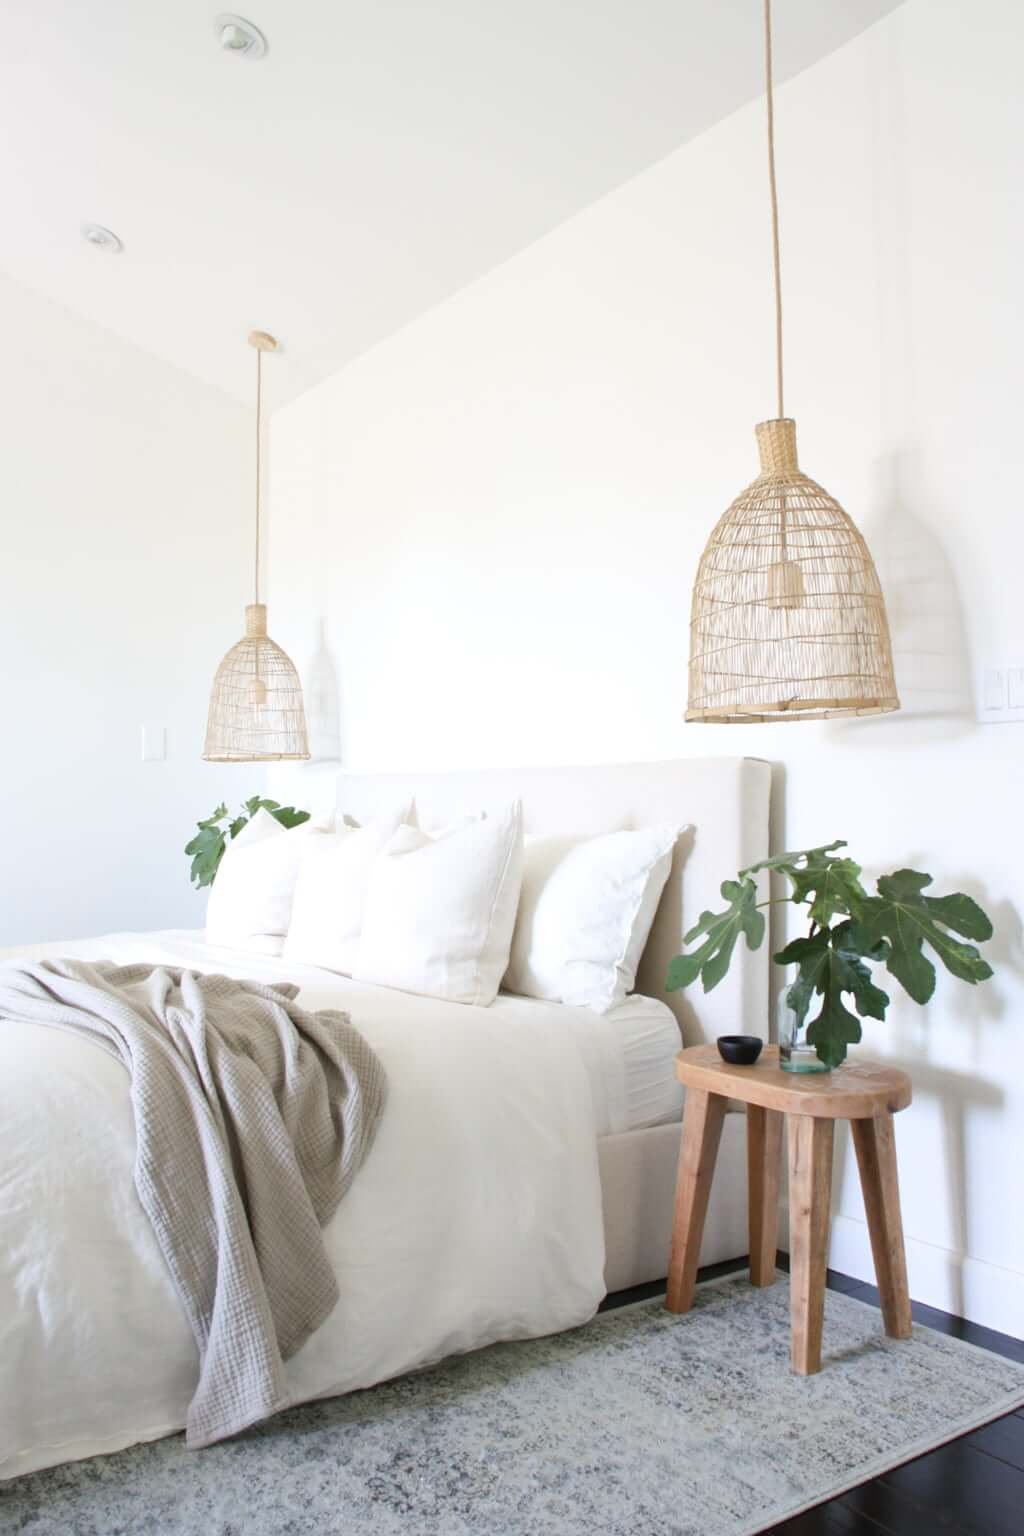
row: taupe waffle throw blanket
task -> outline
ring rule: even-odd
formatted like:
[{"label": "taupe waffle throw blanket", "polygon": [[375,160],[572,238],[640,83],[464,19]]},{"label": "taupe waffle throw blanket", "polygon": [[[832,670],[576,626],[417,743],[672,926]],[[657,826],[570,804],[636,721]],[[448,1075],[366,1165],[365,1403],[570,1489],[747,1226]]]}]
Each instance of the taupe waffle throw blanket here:
[{"label": "taupe waffle throw blanket", "polygon": [[126,966],[58,960],[0,968],[0,1015],[85,1034],[120,1058],[130,1075],[137,1144],[135,1184],[197,1341],[201,1374],[187,1416],[187,1444],[199,1448],[231,1435],[290,1404],[283,1364],[321,1324],[337,1303],[338,1289],[321,1234],[369,1151],[385,1101],[386,1079],[380,1061],[343,1012],[307,1013],[295,1004],[296,985],[268,985],[144,964]]}]

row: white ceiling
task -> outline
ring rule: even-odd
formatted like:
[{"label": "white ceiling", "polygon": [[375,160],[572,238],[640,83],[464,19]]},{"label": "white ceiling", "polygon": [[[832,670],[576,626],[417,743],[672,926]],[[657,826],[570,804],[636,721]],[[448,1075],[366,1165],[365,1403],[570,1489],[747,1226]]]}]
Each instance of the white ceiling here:
[{"label": "white ceiling", "polygon": [[[128,339],[244,399],[251,398],[252,355],[243,341],[251,326],[274,331],[286,350],[265,372],[272,403],[280,403],[325,376],[761,92],[761,0],[332,0],[229,0],[265,32],[270,51],[259,63],[221,53],[212,26],[222,0],[5,0],[0,55],[0,182],[4,197],[0,268]],[[784,80],[895,8],[899,0],[776,0],[776,76]],[[108,225],[123,239],[124,253],[112,257],[87,246],[78,233],[84,220]]]}]

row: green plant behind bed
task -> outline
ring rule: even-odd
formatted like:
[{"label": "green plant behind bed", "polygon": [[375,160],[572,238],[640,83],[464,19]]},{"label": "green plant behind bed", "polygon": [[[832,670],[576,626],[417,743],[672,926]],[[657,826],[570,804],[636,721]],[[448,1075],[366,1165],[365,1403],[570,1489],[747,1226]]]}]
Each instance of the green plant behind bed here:
[{"label": "green plant behind bed", "polygon": [[234,840],[257,812],[265,808],[285,829],[291,829],[309,820],[309,812],[278,804],[275,800],[255,796],[244,802],[242,811],[230,821],[226,804],[221,803],[208,818],[197,823],[198,831],[183,850],[191,859],[190,878],[199,889],[212,884],[229,839]]},{"label": "green plant behind bed", "polygon": [[807,1029],[807,1039],[826,1066],[838,1066],[861,1037],[861,1017],[884,1019],[890,996],[873,983],[871,965],[882,964],[917,1004],[927,1004],[935,988],[936,968],[923,950],[927,943],[954,977],[973,985],[992,976],[992,969],[969,940],[985,941],[992,937],[992,923],[980,906],[963,892],[935,898],[924,894],[933,877],[907,868],[879,878],[873,895],[860,883],[861,866],[836,851],[847,846],[842,840],[818,848],[781,854],[743,870],[719,889],[728,906],[718,914],[705,911],[683,941],[695,947],[671,961],[666,985],[669,992],[689,985],[700,976],[705,993],[711,991],[727,973],[741,933],[751,951],[760,947],[766,927],[762,908],[773,903],[758,901],[754,876],[764,869],[784,875],[792,888],[785,900],[808,908],[809,930],[772,957],[779,966],[797,965],[797,976],[785,996],[800,1028],[814,1005],[819,1009]]}]

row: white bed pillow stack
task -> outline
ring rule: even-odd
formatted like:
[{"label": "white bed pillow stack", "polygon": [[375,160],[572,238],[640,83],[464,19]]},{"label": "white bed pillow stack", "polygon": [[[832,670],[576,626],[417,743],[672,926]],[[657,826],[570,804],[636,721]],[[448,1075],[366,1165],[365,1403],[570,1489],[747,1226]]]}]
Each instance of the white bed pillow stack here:
[{"label": "white bed pillow stack", "polygon": [[666,825],[594,836],[546,835],[523,838],[521,805],[517,801],[505,814],[464,819],[433,835],[409,824],[409,803],[365,827],[337,816],[333,833],[313,821],[288,831],[262,808],[226,850],[209,897],[206,936],[209,943],[323,967],[366,982],[462,1003],[488,1005],[502,986],[510,992],[607,1013],[635,986],[636,972],[669,873],[680,826]]},{"label": "white bed pillow stack", "polygon": [[624,999],[635,985],[636,972],[669,873],[680,826],[663,825],[631,831],[620,831],[598,836],[533,836],[526,838],[521,895],[509,966],[502,985],[510,992],[606,1012]]},{"label": "white bed pillow stack", "polygon": [[210,892],[206,917],[206,937],[208,944],[243,949],[256,953],[274,956],[281,955],[291,918],[293,896],[303,851],[323,831],[318,823],[308,822],[292,829],[286,829],[262,806],[225,850]]},{"label": "white bed pillow stack", "polygon": [[366,893],[359,956],[353,975],[361,981],[469,1004],[486,1005],[493,1002],[508,964],[522,876],[523,844],[521,803],[517,802],[504,814],[462,823],[434,836],[406,824],[398,828],[372,866]]},{"label": "white bed pillow stack", "polygon": [[340,819],[333,835],[311,840],[304,851],[299,868],[284,956],[288,959],[352,975],[356,967],[362,927],[364,902],[373,864],[389,839],[410,812],[409,804],[392,814],[360,828]]}]

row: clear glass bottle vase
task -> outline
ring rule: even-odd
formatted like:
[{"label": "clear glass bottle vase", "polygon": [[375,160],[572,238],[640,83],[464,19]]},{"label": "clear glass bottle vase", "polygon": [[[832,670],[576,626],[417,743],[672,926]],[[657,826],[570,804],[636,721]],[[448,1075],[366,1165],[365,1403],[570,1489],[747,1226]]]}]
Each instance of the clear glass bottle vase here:
[{"label": "clear glass bottle vase", "polygon": [[807,1030],[814,1010],[809,1010],[802,1023],[798,1025],[796,1013],[787,1005],[786,998],[790,983],[788,979],[779,995],[776,1017],[779,1052],[779,1066],[784,1071],[796,1073],[822,1073],[830,1070],[818,1057],[815,1047],[807,1041]]}]

